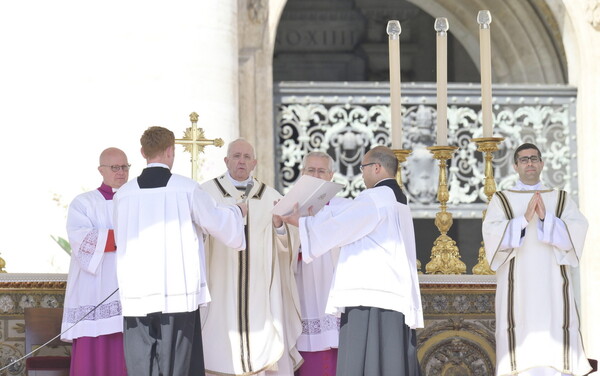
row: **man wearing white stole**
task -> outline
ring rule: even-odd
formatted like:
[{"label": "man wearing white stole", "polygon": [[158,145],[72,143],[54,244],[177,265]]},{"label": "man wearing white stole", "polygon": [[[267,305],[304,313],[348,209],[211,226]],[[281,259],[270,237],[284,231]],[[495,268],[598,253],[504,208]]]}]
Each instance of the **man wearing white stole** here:
[{"label": "man wearing white stole", "polygon": [[218,239],[211,237],[206,238],[208,283],[212,298],[211,303],[201,310],[204,350],[207,373],[222,375],[280,375],[291,376],[302,361],[296,347],[296,341],[301,332],[300,314],[297,290],[293,273],[298,254],[291,252],[293,239],[281,219],[272,214],[274,203],[282,197],[276,190],[253,178],[251,174],[257,163],[253,146],[242,138],[230,143],[224,160],[227,167],[226,173],[201,185],[219,204],[232,204],[242,201],[247,202],[248,208],[246,230],[247,248],[242,251],[231,248]]},{"label": "man wearing white stole", "polygon": [[[298,262],[295,274],[299,295],[302,320],[302,333],[297,342],[297,347],[304,360],[303,364],[298,371],[298,376],[323,376],[335,374],[337,361],[337,351],[339,340],[339,331],[340,321],[339,317],[326,313],[326,304],[336,265],[339,255],[338,247],[323,255],[314,259],[310,262],[303,262],[301,246],[299,250]],[[321,179],[329,181],[333,178],[333,159],[326,153],[319,151],[313,151],[303,157],[301,175],[309,175]],[[334,197],[322,210],[326,211],[339,210],[353,201],[339,197]]]},{"label": "man wearing white stole", "polygon": [[424,325],[417,271],[414,231],[411,213],[406,203],[406,198],[394,178],[398,167],[398,160],[388,147],[377,146],[365,154],[361,167],[366,189],[341,210],[320,211],[313,216],[299,217],[297,206],[291,215],[283,217],[285,222],[299,226],[303,260],[310,261],[336,247],[341,247],[340,254],[327,303],[326,313],[341,315],[341,321],[337,368],[336,374],[340,376],[416,376],[420,375],[416,349],[416,329]]},{"label": "man wearing white stole", "polygon": [[489,204],[482,229],[486,252],[491,269],[496,271],[497,287],[495,307],[496,311],[496,375],[554,376],[569,375],[585,375],[592,370],[584,352],[579,325],[579,317],[574,295],[572,269],[579,266],[588,225],[586,220],[573,201],[564,191],[547,189],[539,180],[544,164],[540,150],[533,144],[527,143],[518,147],[514,154],[514,168],[520,177],[514,189],[497,192]]}]

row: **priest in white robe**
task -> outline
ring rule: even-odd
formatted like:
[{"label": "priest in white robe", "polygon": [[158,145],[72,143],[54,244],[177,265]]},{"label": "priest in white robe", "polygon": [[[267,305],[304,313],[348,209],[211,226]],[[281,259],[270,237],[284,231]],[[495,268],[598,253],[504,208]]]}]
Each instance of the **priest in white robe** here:
[{"label": "priest in white robe", "polygon": [[245,239],[243,229],[243,217],[246,211],[246,205],[219,205],[192,179],[171,173],[174,159],[175,138],[173,132],[161,127],[149,127],[141,137],[142,154],[149,164],[139,177],[124,185],[115,196],[114,219],[117,248],[117,273],[123,306],[125,354],[129,375],[204,375],[204,368],[199,307],[211,301],[206,278],[203,234],[210,234],[234,249],[245,249]]},{"label": "priest in white robe", "polygon": [[579,323],[579,316],[574,295],[572,269],[579,266],[588,225],[587,221],[571,198],[563,191],[547,189],[539,180],[544,164],[541,153],[535,145],[527,143],[517,148],[514,154],[514,168],[520,177],[514,189],[496,192],[489,204],[482,228],[488,262],[497,275],[496,310],[496,374],[536,376],[585,375],[592,370],[584,352]]},{"label": "priest in white robe", "polygon": [[123,346],[123,321],[117,281],[115,261],[115,241],[113,227],[113,196],[117,189],[127,182],[130,167],[125,153],[118,148],[107,148],[100,155],[98,169],[103,179],[100,188],[78,195],[69,206],[67,220],[67,232],[72,251],[64,303],[61,340],[72,343],[72,349],[70,371],[70,375],[127,375]]},{"label": "priest in white robe", "polygon": [[365,154],[361,167],[367,189],[359,194],[350,205],[346,205],[342,210],[321,211],[314,215],[300,218],[297,208],[290,216],[284,217],[284,221],[299,226],[303,260],[310,261],[336,247],[341,247],[340,254],[327,303],[326,313],[341,315],[341,322],[337,369],[337,375],[348,376],[378,375],[383,376],[419,376],[420,370],[417,359],[415,329],[424,326],[416,262],[414,231],[411,214],[404,195],[394,178],[398,165],[396,157],[388,147],[377,146]]},{"label": "priest in white robe", "polygon": [[296,347],[296,341],[301,332],[298,296],[293,273],[298,256],[291,251],[293,239],[281,219],[272,215],[272,208],[281,195],[274,189],[252,177],[251,173],[256,165],[254,149],[246,140],[238,139],[229,144],[225,161],[228,171],[224,174],[203,184],[202,188],[221,204],[231,204],[247,200],[248,210],[246,231],[247,247],[244,251],[239,251],[211,236],[206,240],[208,281],[212,297],[211,303],[201,310],[206,372],[221,375],[251,375],[258,374],[291,376],[302,361]]},{"label": "priest in white robe", "polygon": [[[310,262],[303,261],[301,247],[298,247],[298,263],[295,272],[295,276],[299,294],[302,324],[302,333],[297,342],[297,347],[304,361],[298,371],[297,376],[317,376],[334,375],[336,370],[339,337],[340,317],[325,312],[327,300],[339,254],[339,248],[335,248]],[[313,151],[304,156],[302,164],[301,174],[311,176],[329,181],[333,178],[333,160],[328,154],[318,151]],[[344,204],[350,204],[351,200],[338,197],[334,197],[321,211],[341,210]]]}]

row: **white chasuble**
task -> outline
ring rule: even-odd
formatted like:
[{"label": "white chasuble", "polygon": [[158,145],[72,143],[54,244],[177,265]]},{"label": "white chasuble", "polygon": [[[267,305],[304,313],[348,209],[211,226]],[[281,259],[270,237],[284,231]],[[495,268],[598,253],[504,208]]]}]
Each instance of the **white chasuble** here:
[{"label": "white chasuble", "polygon": [[[302,361],[295,347],[301,328],[298,297],[292,268],[298,255],[287,250],[291,247],[291,233],[287,231],[282,235],[278,235],[272,225],[272,208],[281,195],[273,189],[255,180],[249,195],[246,232],[247,248],[243,251],[232,249],[212,237],[206,238],[208,282],[212,300],[207,306],[201,309],[203,346],[207,372],[222,375],[249,375],[264,372],[268,374],[292,375]],[[218,203],[231,204],[241,201],[244,192],[237,189],[226,174],[201,185]]]},{"label": "white chasuble", "polygon": [[123,331],[123,321],[118,291],[101,304],[99,303],[112,294],[118,287],[115,263],[115,252],[104,252],[109,232],[113,227],[113,201],[105,199],[98,189],[78,195],[69,206],[67,222],[67,232],[72,251],[66,291],[62,327],[62,331],[67,330],[99,304],[101,306],[60,337],[66,341],[71,341],[76,338],[84,337],[94,337]]},{"label": "white chasuble", "polygon": [[482,230],[488,260],[497,277],[496,308],[496,337],[497,375],[562,375],[586,375],[591,369],[584,353],[579,326],[579,316],[574,297],[571,268],[579,266],[587,228],[587,222],[573,201],[563,191],[549,190],[541,188],[540,192],[546,209],[546,217],[542,222],[536,214],[528,224],[524,217],[525,210],[535,191],[502,191],[494,195],[488,207]]}]

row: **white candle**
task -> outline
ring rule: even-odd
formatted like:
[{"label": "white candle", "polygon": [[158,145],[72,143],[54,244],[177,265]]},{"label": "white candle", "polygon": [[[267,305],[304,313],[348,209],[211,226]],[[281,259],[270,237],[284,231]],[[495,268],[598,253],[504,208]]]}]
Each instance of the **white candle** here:
[{"label": "white candle", "polygon": [[401,86],[400,63],[400,49],[399,38],[401,31],[401,27],[399,21],[395,20],[389,20],[387,26],[387,32],[389,36],[389,60],[390,82],[390,97],[391,119],[391,133],[392,149],[402,149],[402,125],[401,102]]},{"label": "white candle", "polygon": [[447,131],[447,32],[449,28],[448,19],[441,17],[443,18],[436,18],[434,28],[437,31],[436,44],[437,93],[437,146],[448,146]]},{"label": "white candle", "polygon": [[480,60],[481,82],[482,113],[483,133],[483,137],[492,137],[493,132],[492,101],[491,74],[491,50],[490,33],[491,15],[488,10],[483,10],[478,12],[477,20],[480,27]]}]

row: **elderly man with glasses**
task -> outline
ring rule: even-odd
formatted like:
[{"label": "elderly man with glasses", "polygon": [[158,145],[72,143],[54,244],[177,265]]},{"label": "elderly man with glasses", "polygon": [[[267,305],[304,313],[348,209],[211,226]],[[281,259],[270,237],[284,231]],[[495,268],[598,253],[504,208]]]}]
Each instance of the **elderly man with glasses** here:
[{"label": "elderly man with glasses", "polygon": [[339,258],[327,302],[326,313],[341,315],[337,375],[350,376],[376,375],[385,376],[420,376],[416,350],[416,328],[423,327],[423,318],[419,285],[417,274],[414,232],[411,213],[406,203],[406,199],[394,177],[398,167],[398,160],[388,147],[378,146],[365,153],[361,168],[366,189],[340,210],[320,211],[313,216],[300,217],[297,209],[289,216],[284,217],[284,221],[299,227],[303,260],[310,261],[336,247],[341,247]]},{"label": "elderly man with glasses", "polygon": [[[127,182],[130,165],[124,152],[119,149],[111,147],[103,151],[100,156],[98,169],[103,179],[101,186],[94,190],[81,194],[74,199],[69,207],[67,221],[67,231],[72,251],[66,290],[62,327],[62,340],[72,342],[71,375],[126,375],[122,333],[123,323],[119,293],[114,291],[118,288],[115,264],[115,241],[113,227],[113,197],[117,189]],[[82,320],[81,319],[98,305],[97,309]]]},{"label": "elderly man with glasses", "polygon": [[586,220],[573,201],[564,191],[550,189],[541,184],[540,177],[544,164],[540,150],[534,144],[526,143],[517,148],[514,154],[514,168],[520,177],[514,189],[497,192],[492,199],[487,210],[482,229],[488,261],[497,276],[496,309],[496,375],[552,376],[571,375],[585,375],[592,370],[583,349],[573,285],[572,269],[579,266],[588,225]]}]

